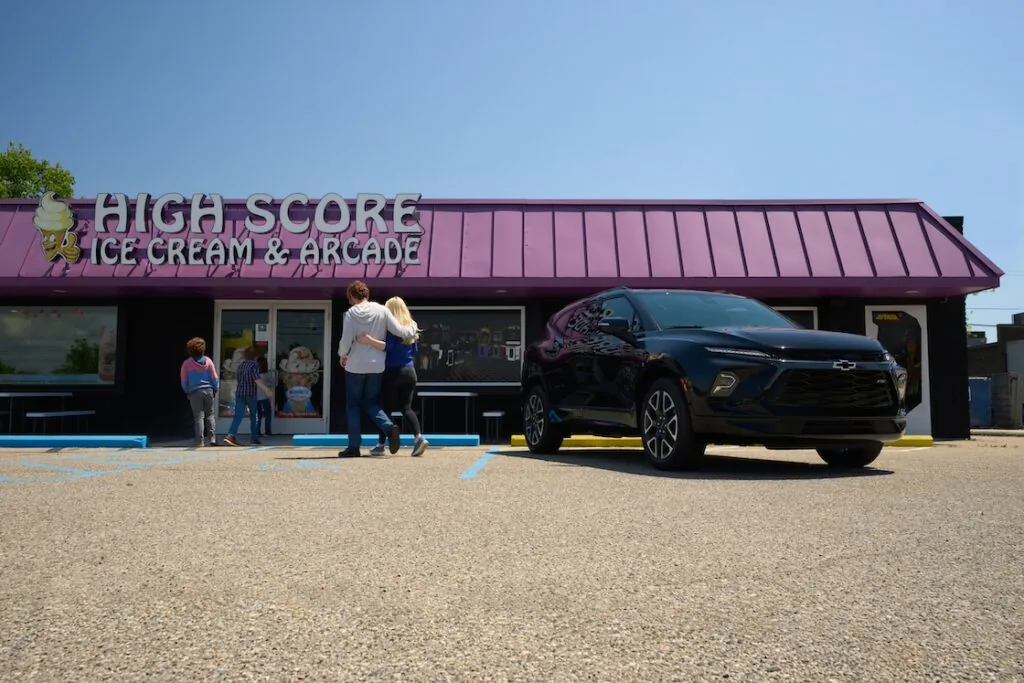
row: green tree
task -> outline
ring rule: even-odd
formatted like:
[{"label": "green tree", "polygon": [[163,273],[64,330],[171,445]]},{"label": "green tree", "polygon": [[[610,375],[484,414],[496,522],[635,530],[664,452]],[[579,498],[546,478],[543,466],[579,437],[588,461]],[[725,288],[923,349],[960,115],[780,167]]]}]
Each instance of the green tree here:
[{"label": "green tree", "polygon": [[89,343],[84,337],[75,340],[68,352],[62,365],[54,371],[54,374],[94,374],[98,372],[99,364],[99,349],[97,344]]},{"label": "green tree", "polygon": [[67,199],[73,196],[75,176],[58,163],[52,164],[48,161],[35,159],[28,148],[19,143],[9,142],[7,149],[0,152],[0,198],[35,199],[48,191],[55,193],[59,198]]}]

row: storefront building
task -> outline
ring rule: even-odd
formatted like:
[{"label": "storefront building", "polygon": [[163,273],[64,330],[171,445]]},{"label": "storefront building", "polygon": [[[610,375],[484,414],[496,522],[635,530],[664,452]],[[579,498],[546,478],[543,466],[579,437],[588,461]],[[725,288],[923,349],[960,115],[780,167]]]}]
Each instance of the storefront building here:
[{"label": "storefront building", "polygon": [[[177,381],[188,338],[203,336],[224,380],[219,431],[228,428],[233,370],[244,348],[251,346],[279,373],[273,431],[283,434],[344,433],[344,377],[335,360],[348,283],[366,280],[376,301],[398,294],[407,300],[424,333],[417,365],[421,390],[474,393],[477,432],[480,411],[506,410],[505,436],[519,429],[518,389],[523,346],[541,337],[546,317],[573,299],[613,286],[705,289],[758,297],[806,327],[864,334],[880,339],[910,371],[908,433],[945,438],[969,437],[965,294],[997,287],[1002,271],[962,236],[963,220],[938,216],[926,204],[910,200],[693,202],[673,201],[423,200],[418,194],[270,198],[269,194],[228,201],[216,195],[108,195],[87,199],[0,200],[0,391],[66,388],[74,403],[96,409],[90,431],[188,437],[190,415]],[[462,404],[430,406],[428,432],[465,431]]]}]

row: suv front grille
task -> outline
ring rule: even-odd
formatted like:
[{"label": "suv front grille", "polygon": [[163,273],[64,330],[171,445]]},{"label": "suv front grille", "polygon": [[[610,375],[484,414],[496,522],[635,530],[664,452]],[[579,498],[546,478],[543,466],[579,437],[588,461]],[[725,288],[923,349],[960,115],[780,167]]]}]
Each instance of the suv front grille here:
[{"label": "suv front grille", "polygon": [[888,374],[884,371],[866,370],[843,371],[832,369],[801,369],[785,371],[778,381],[772,402],[777,406],[812,408],[840,408],[861,409],[886,408],[896,405],[896,395]]},{"label": "suv front grille", "polygon": [[833,362],[843,360],[857,362],[883,362],[885,358],[885,352],[877,351],[843,351],[812,349],[785,349],[778,352],[779,357],[788,360]]}]

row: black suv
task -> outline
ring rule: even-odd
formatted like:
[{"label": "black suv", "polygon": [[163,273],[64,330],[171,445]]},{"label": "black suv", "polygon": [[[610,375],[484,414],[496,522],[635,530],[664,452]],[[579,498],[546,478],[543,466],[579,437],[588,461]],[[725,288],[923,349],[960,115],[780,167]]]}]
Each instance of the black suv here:
[{"label": "black suv", "polygon": [[735,295],[697,291],[615,288],[565,306],[547,322],[545,339],[528,347],[523,365],[522,396],[525,440],[533,453],[554,453],[571,433],[607,436],[640,436],[648,459],[658,469],[681,469],[695,464],[703,455],[707,444],[760,445],[775,449],[813,448],[829,466],[864,467],[877,459],[883,443],[900,439],[906,427],[905,397],[907,374],[877,340],[860,335],[804,329],[759,301]]}]

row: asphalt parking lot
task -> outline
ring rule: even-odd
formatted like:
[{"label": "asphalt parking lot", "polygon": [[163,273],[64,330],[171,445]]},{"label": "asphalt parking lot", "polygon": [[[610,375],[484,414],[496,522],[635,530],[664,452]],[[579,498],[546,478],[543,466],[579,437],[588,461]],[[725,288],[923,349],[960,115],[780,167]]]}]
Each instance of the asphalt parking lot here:
[{"label": "asphalt parking lot", "polygon": [[873,468],[853,474],[829,471],[812,452],[771,453],[757,449],[717,448],[702,471],[669,476],[649,469],[638,452],[586,451],[539,459],[520,449],[432,449],[423,458],[335,459],[332,451],[290,448],[117,451],[0,451],[0,680],[311,681],[400,680],[423,681],[817,681],[1024,681],[1024,438],[983,438],[924,449],[886,449]]}]

